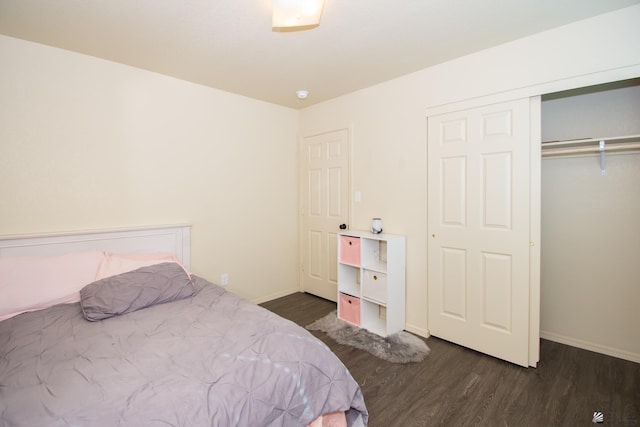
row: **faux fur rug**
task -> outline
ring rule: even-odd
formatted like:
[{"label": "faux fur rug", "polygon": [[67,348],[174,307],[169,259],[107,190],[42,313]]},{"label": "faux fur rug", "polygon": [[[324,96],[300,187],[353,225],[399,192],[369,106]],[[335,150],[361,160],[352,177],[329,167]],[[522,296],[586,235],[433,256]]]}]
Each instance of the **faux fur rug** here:
[{"label": "faux fur rug", "polygon": [[422,362],[431,351],[423,340],[405,331],[401,331],[385,338],[350,324],[337,318],[335,310],[324,317],[317,320],[305,328],[309,330],[315,330],[324,332],[340,344],[349,345],[364,350],[381,359],[394,363],[403,363]]}]

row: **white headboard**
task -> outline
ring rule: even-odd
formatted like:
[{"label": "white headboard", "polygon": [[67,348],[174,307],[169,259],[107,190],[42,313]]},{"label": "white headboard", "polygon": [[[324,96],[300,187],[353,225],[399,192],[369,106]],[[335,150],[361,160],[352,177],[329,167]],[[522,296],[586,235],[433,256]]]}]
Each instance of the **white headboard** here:
[{"label": "white headboard", "polygon": [[115,253],[168,252],[176,255],[188,271],[190,270],[190,225],[169,225],[150,227],[102,230],[80,231],[50,234],[0,237],[0,257],[9,256],[38,256],[55,255],[90,250],[100,250]]}]

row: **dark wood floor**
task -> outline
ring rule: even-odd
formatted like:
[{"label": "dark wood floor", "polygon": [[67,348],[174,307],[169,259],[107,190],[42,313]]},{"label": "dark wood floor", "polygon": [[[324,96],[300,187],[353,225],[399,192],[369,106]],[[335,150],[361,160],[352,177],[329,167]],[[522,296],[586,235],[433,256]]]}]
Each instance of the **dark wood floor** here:
[{"label": "dark wood floor", "polygon": [[[432,352],[422,363],[399,365],[378,359],[366,352],[338,344],[323,333],[312,332],[329,346],[345,364],[361,386],[370,415],[369,427],[458,426],[592,426],[593,411],[604,412],[604,426],[640,426],[640,364],[630,362],[545,340],[541,340],[541,360],[537,368],[525,369],[433,337],[426,340]],[[307,294],[297,293],[262,304],[266,308],[303,326],[307,325],[335,309],[335,303]]]}]

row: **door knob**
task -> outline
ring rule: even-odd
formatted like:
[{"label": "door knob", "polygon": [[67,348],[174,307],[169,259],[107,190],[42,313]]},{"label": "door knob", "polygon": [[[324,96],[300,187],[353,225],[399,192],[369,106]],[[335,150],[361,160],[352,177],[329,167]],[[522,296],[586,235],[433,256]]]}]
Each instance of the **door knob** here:
[{"label": "door knob", "polygon": [[340,224],[339,227],[339,229],[344,230],[348,229],[347,228],[347,225],[345,224]]}]

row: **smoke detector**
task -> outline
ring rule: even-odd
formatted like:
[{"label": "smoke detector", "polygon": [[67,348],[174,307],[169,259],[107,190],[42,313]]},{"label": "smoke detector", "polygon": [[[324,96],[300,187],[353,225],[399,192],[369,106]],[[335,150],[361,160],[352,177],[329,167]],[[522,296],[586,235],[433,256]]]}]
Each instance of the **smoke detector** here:
[{"label": "smoke detector", "polygon": [[297,97],[302,100],[307,98],[309,93],[307,90],[297,90],[296,93]]}]

